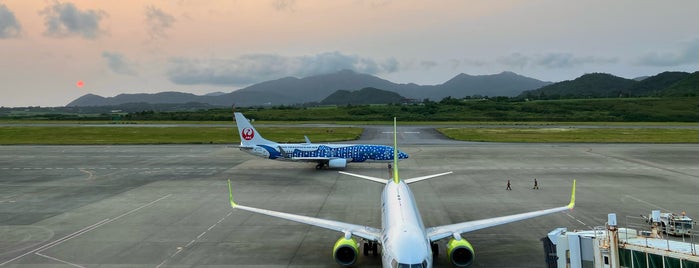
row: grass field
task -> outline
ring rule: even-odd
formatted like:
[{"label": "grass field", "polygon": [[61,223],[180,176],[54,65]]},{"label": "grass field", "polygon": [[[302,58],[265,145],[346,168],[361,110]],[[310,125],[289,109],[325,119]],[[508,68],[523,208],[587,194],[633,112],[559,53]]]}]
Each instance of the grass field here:
[{"label": "grass field", "polygon": [[[419,121],[401,122],[399,117],[398,120],[399,124],[418,125],[499,125],[554,126],[574,126],[578,125],[593,126],[695,126],[699,127],[699,123],[695,122],[552,122],[536,121],[526,122],[504,121]],[[69,124],[92,125],[96,124],[103,125],[146,125],[161,124],[166,125],[170,124],[177,125],[218,125],[235,127],[235,121],[172,121],[168,120],[160,121],[153,120],[151,121],[139,120],[127,121],[129,120],[119,121],[81,120],[20,120],[0,119],[0,124],[12,125],[31,124],[47,124],[56,125]],[[316,121],[279,121],[259,120],[254,122],[255,125],[262,124],[287,125],[310,124],[362,125],[391,125],[393,121],[328,121],[324,120]]]},{"label": "grass field", "polygon": [[[67,145],[78,144],[82,145],[97,144],[233,144],[241,142],[235,128],[229,127],[114,127],[50,126],[46,127],[22,126],[0,127],[0,144],[5,145],[35,144],[50,145]],[[306,134],[313,142],[355,140],[361,135],[362,129],[349,127],[317,128],[269,128],[261,127],[257,129],[265,138],[281,142],[303,142]]]},{"label": "grass field", "polygon": [[583,143],[587,142],[594,143],[699,143],[699,129],[665,128],[548,128],[439,128],[438,131],[446,136],[456,140],[486,142],[564,142]]},{"label": "grass field", "polygon": [[[87,144],[235,144],[240,142],[236,129],[231,125],[192,127],[188,126],[172,127],[140,127],[131,125],[122,127],[113,125],[97,126],[10,126],[0,126],[0,145],[36,144],[54,145]],[[613,128],[579,128],[562,126],[557,127],[556,123],[524,123],[520,125],[534,126],[530,128],[510,128],[503,122],[499,122],[497,127],[468,128],[450,127],[436,129],[446,136],[456,140],[490,142],[576,142],[615,143],[699,143],[699,128],[653,128],[657,123],[640,124],[636,123],[597,123],[601,126],[613,126]],[[280,142],[304,142],[304,134],[314,142],[349,141],[358,139],[363,129],[355,127],[267,127],[261,126],[257,129],[268,139]],[[692,126],[691,124],[671,123],[664,126]],[[639,126],[648,126],[648,128],[624,128],[629,125]],[[454,125],[468,125],[463,122],[454,122]],[[265,121],[264,123],[277,124],[278,122]],[[358,125],[363,123],[351,122]]]}]

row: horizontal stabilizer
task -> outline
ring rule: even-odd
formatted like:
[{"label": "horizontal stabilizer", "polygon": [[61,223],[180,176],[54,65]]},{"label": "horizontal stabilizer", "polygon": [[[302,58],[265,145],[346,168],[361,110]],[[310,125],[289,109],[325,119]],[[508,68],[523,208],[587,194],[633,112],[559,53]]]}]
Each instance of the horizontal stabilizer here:
[{"label": "horizontal stabilizer", "polygon": [[375,177],[368,176],[351,173],[340,171],[339,173],[356,177],[361,178],[372,181],[385,184],[386,182],[387,184],[388,180]]},{"label": "horizontal stabilizer", "polygon": [[424,176],[413,178],[406,179],[404,180],[406,184],[408,184],[424,180],[436,177],[446,175],[454,173],[450,171],[448,172]]}]

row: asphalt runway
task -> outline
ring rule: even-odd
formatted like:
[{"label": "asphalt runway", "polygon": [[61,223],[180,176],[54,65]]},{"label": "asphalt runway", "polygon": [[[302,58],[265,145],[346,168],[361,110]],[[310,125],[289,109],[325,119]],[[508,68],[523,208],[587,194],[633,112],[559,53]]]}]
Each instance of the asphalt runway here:
[{"label": "asphalt runway", "polygon": [[[228,203],[227,179],[231,179],[237,202],[245,205],[380,227],[379,195],[383,185],[342,175],[333,170],[316,171],[312,163],[287,163],[255,158],[240,151],[234,146],[208,145],[159,145],[155,146],[0,146],[0,267],[338,267],[332,258],[332,245],[342,234],[333,231],[231,209]],[[607,213],[618,213],[620,225],[636,224],[636,219],[625,217],[649,213],[651,209],[686,211],[690,217],[699,218],[699,144],[664,145],[660,144],[538,144],[468,143],[445,140],[427,126],[398,126],[399,147],[411,156],[400,163],[400,174],[405,178],[449,171],[455,174],[410,184],[427,227],[480,219],[560,206],[568,204],[572,180],[577,179],[577,208],[571,212],[557,214],[464,234],[477,251],[474,267],[545,267],[543,248],[539,240],[554,228],[587,229],[604,225]],[[358,143],[371,142],[391,144],[391,127],[375,127],[367,130]],[[387,176],[386,164],[351,164],[345,171],[375,176]],[[356,267],[380,267],[380,258],[361,256]],[[442,250],[435,267],[450,267]],[[540,190],[531,190],[534,177],[540,182]],[[506,179],[512,180],[512,191],[505,191]]]}]

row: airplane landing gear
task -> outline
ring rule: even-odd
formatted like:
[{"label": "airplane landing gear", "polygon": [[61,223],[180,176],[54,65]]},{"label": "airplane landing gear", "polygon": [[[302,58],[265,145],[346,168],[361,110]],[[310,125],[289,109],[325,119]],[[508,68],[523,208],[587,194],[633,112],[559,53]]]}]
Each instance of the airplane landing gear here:
[{"label": "airplane landing gear", "polygon": [[316,170],[321,170],[324,166],[324,164],[322,163],[318,163],[316,166]]},{"label": "airplane landing gear", "polygon": [[439,253],[439,247],[437,243],[431,243],[431,248],[433,255],[434,258],[438,257]]},{"label": "airplane landing gear", "polygon": [[363,246],[363,252],[364,256],[368,256],[370,252],[371,254],[372,252],[372,256],[378,256],[378,243],[372,242],[365,242]]}]

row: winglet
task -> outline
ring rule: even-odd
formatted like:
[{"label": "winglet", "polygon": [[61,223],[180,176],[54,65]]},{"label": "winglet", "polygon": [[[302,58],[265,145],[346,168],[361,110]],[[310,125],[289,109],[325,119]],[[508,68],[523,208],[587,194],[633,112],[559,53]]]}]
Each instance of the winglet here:
[{"label": "winglet", "polygon": [[396,117],[394,117],[394,132],[393,130],[394,135],[394,139],[393,154],[394,158],[393,162],[393,180],[395,183],[399,183],[398,170],[398,160],[397,139],[397,128]]},{"label": "winglet", "polygon": [[237,205],[234,201],[232,192],[230,178],[228,181],[229,197],[229,201],[232,208],[238,207],[237,206]]},{"label": "winglet", "polygon": [[566,206],[571,210],[574,208],[575,204],[575,194],[576,184],[576,180],[574,180],[572,190],[570,203]]}]

